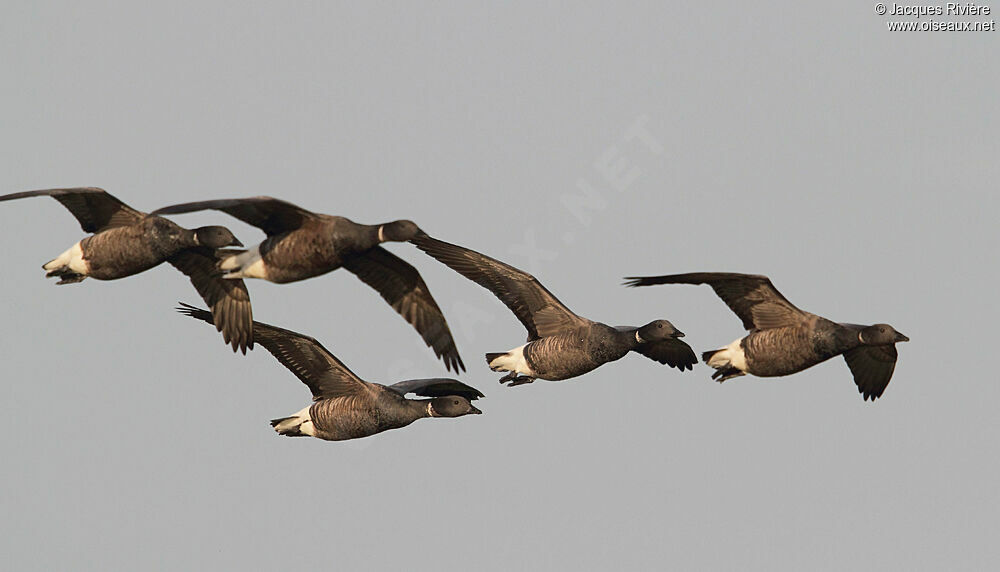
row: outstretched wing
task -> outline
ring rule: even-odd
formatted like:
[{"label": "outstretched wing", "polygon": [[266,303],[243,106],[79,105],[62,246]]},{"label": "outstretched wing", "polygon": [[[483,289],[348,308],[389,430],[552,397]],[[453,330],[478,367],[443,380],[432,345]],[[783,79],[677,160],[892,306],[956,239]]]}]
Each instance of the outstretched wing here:
[{"label": "outstretched wing", "polygon": [[210,209],[219,210],[262,230],[269,236],[300,228],[308,221],[317,219],[318,215],[286,201],[266,196],[248,198],[211,200],[192,202],[173,205],[158,209],[151,214],[157,215],[186,213]]},{"label": "outstretched wing", "polygon": [[464,397],[471,401],[485,396],[480,391],[473,387],[453,379],[439,378],[419,379],[403,381],[387,386],[401,395],[411,393],[425,397],[437,397],[455,395]]},{"label": "outstretched wing", "polygon": [[[370,394],[369,384],[358,377],[315,339],[289,330],[254,321],[254,341],[265,347],[283,365],[310,388],[315,400],[342,397],[356,397]],[[177,311],[212,324],[212,317],[210,312],[182,303]]]},{"label": "outstretched wing", "polygon": [[376,247],[345,259],[343,266],[375,290],[409,323],[418,331],[428,346],[432,348],[438,358],[443,359],[447,369],[457,372],[465,370],[444,315],[418,272],[413,266],[381,247]]},{"label": "outstretched wing", "polygon": [[232,345],[234,351],[240,350],[245,354],[247,349],[253,349],[253,330],[252,309],[247,287],[242,279],[223,279],[216,266],[217,260],[214,254],[208,249],[188,249],[177,254],[169,259],[170,263],[188,277],[202,298],[211,309],[212,318],[217,330],[223,334],[225,342]]},{"label": "outstretched wing", "polygon": [[688,273],[651,277],[627,277],[626,285],[632,287],[665,284],[708,284],[742,321],[745,329],[750,330],[756,329],[760,330],[799,324],[808,314],[797,308],[780,293],[766,276],[731,273]]},{"label": "outstretched wing", "polygon": [[669,339],[660,341],[640,344],[635,351],[657,362],[681,370],[692,370],[698,359],[691,347],[683,341],[678,339]]},{"label": "outstretched wing", "polygon": [[411,242],[426,253],[469,279],[488,289],[512,311],[529,332],[529,341],[591,323],[572,312],[531,275],[511,266],[472,250],[432,238],[424,233],[419,233]]},{"label": "outstretched wing", "polygon": [[853,375],[856,385],[866,401],[870,399],[873,401],[882,395],[892,377],[898,354],[895,345],[883,345],[881,346],[861,346],[844,353],[844,357]]},{"label": "outstretched wing", "polygon": [[111,228],[130,225],[142,219],[146,215],[133,209],[102,189],[94,187],[85,187],[81,188],[64,188],[26,191],[0,196],[1,201],[40,196],[50,196],[58,201],[73,214],[85,232],[96,233]]}]

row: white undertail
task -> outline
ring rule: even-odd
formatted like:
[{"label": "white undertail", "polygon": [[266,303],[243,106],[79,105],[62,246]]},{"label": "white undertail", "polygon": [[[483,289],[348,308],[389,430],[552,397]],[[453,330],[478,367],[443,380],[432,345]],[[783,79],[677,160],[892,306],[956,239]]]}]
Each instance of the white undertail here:
[{"label": "white undertail", "polygon": [[526,344],[511,350],[491,360],[488,365],[494,371],[503,371],[514,372],[528,376],[534,377],[536,375],[530,367],[527,362],[524,355],[524,349]]},{"label": "white undertail", "polygon": [[315,428],[310,416],[311,404],[295,414],[284,419],[275,425],[274,428],[279,434],[284,434],[292,432],[296,432],[310,436],[315,436]]},{"label": "white undertail", "polygon": [[78,274],[85,275],[89,274],[89,268],[87,263],[84,259],[80,241],[72,246],[56,258],[43,265],[43,269],[49,272],[63,268],[67,268],[71,271]]},{"label": "white undertail", "polygon": [[222,278],[231,279],[252,278],[267,279],[267,270],[260,253],[259,245],[251,249],[224,259],[220,262],[219,269],[226,272]]},{"label": "white undertail", "polygon": [[745,354],[741,344],[742,339],[737,339],[725,348],[718,350],[711,356],[707,362],[708,365],[716,369],[722,369],[731,366],[745,373],[747,372],[747,366]]}]

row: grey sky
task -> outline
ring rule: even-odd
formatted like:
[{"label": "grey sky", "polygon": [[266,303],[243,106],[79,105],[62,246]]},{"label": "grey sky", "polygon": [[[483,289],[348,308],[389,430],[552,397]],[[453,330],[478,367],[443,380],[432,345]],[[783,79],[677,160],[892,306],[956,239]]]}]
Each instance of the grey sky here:
[{"label": "grey sky", "polygon": [[[997,539],[995,350],[998,140],[998,33],[890,32],[872,4],[712,6],[469,7],[459,3],[173,3],[156,11],[133,3],[6,2],[0,20],[4,76],[0,110],[3,193],[55,186],[99,185],[139,210],[190,200],[267,194],[364,223],[411,217],[428,232],[530,270],[574,312],[616,325],[670,318],[700,353],[743,336],[739,321],[707,287],[622,288],[621,276],[709,270],[763,273],[797,306],[842,322],[889,322],[909,337],[883,399],[863,403],[841,358],[781,380],[742,378],[716,385],[704,363],[684,375],[635,354],[573,381],[501,388],[482,355],[523,344],[524,329],[492,295],[406,244],[388,247],[418,267],[448,318],[469,371],[460,378],[484,391],[483,416],[417,422],[408,428],[345,444],[278,437],[266,422],[306,406],[310,392],[261,348],[244,357],[231,354],[211,327],[172,312],[176,301],[201,302],[183,275],[166,266],[126,280],[54,287],[39,267],[84,236],[70,214],[51,198],[0,204],[4,253],[0,465],[0,556],[6,569],[273,569],[278,567],[472,569],[988,569],[1000,564]],[[446,373],[410,327],[354,276],[342,271],[293,285],[250,284],[256,319],[314,336],[366,380],[386,382]],[[259,243],[262,233],[218,212],[173,217],[183,225],[227,224],[245,244]]]}]

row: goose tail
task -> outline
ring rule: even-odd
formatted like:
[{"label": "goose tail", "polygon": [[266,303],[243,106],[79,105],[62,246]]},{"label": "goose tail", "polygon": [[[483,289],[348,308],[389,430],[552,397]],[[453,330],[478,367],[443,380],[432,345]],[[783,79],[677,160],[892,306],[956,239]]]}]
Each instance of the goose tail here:
[{"label": "goose tail", "polygon": [[498,352],[496,353],[486,353],[485,355],[487,364],[493,367],[493,362],[499,358],[506,356],[509,352]]},{"label": "goose tail", "polygon": [[274,419],[270,421],[271,426],[275,429],[278,434],[291,437],[308,436],[315,436],[314,426],[310,416],[310,407],[305,408],[292,416]]},{"label": "goose tail", "polygon": [[270,420],[270,424],[276,431],[280,435],[293,437],[300,436],[305,436],[305,434],[301,432],[301,427],[302,421],[293,415],[292,417],[288,417]]},{"label": "goose tail", "polygon": [[736,340],[728,346],[720,349],[703,352],[702,358],[705,363],[716,370],[711,377],[720,382],[724,381],[731,378],[741,376],[747,373],[748,367],[745,353],[740,340]]},{"label": "goose tail", "polygon": [[706,351],[702,353],[702,359],[706,364],[710,363],[712,359],[717,353],[725,351],[726,348],[721,349]]}]

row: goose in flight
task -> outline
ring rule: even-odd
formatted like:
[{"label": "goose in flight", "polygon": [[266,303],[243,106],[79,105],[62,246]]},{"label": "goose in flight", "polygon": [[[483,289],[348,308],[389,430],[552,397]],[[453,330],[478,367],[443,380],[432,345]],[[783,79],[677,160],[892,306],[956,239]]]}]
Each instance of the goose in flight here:
[{"label": "goose in flight", "polygon": [[527,343],[506,352],[486,353],[486,360],[492,370],[509,372],[499,382],[510,382],[510,386],[525,384],[540,378],[553,381],[569,379],[586,373],[604,364],[617,360],[634,351],[658,362],[681,370],[690,369],[698,361],[691,348],[679,338],[684,335],[665,319],[655,320],[641,327],[625,326],[614,327],[578,316],[566,307],[532,275],[475,251],[433,238],[421,232],[410,241],[423,251],[467,278],[488,289],[509,308],[528,331]]},{"label": "goose in flight", "polygon": [[[455,417],[482,413],[470,401],[483,397],[482,393],[470,386],[453,379],[416,379],[385,385],[363,381],[315,339],[289,330],[254,321],[253,325],[256,342],[264,347],[284,366],[310,388],[314,402],[293,415],[272,420],[271,425],[279,434],[287,436],[309,436],[334,441],[365,437],[388,430],[405,427],[418,419],[430,417]],[[211,323],[211,317],[207,311],[182,303],[178,309],[181,313]],[[408,399],[403,396],[410,393],[430,399]]]},{"label": "goose in flight", "polygon": [[882,395],[892,376],[897,358],[896,343],[910,341],[888,324],[864,325],[837,323],[797,308],[780,293],[766,276],[731,273],[703,272],[649,277],[627,277],[626,285],[633,287],[663,284],[708,284],[742,321],[749,334],[721,349],[704,352],[701,357],[710,366],[716,369],[712,377],[720,382],[747,374],[763,377],[784,376],[798,372],[838,355],[843,355],[863,399],[873,401]]},{"label": "goose in flight", "polygon": [[243,246],[227,228],[220,226],[209,226],[188,230],[164,218],[143,213],[133,209],[102,189],[86,187],[26,191],[0,196],[0,201],[42,196],[49,196],[60,202],[79,222],[84,231],[93,234],[80,240],[56,258],[43,265],[47,277],[59,277],[57,284],[73,284],[90,277],[100,280],[114,280],[143,272],[166,261],[188,276],[195,288],[211,309],[214,323],[226,342],[245,353],[248,347],[252,349],[252,311],[249,295],[242,280],[223,280],[216,270],[217,258],[223,247]]},{"label": "goose in flight", "polygon": [[415,268],[379,245],[387,241],[403,242],[420,231],[413,221],[401,220],[375,225],[358,224],[344,217],[315,213],[279,199],[263,196],[251,198],[210,200],[171,205],[153,212],[157,215],[186,213],[210,209],[219,210],[262,230],[268,237],[252,249],[231,254],[221,259],[218,267],[227,279],[258,278],[281,284],[312,278],[343,267],[374,289],[420,334],[425,342],[444,363],[447,369],[457,372],[465,369],[443,313]]}]

